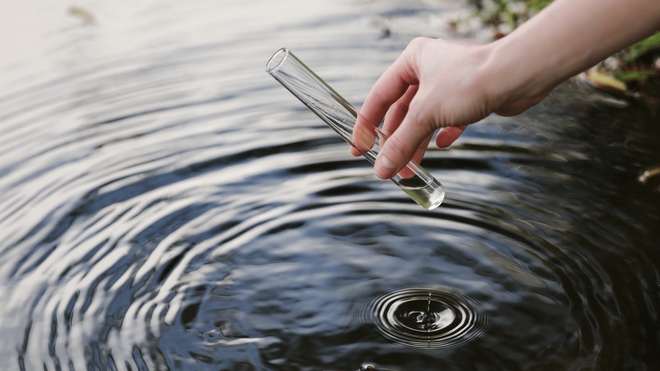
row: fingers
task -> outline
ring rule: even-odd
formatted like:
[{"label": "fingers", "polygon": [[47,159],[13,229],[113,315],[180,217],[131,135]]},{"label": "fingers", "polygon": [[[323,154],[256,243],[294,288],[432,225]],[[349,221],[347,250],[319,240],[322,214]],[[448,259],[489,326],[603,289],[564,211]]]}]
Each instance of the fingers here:
[{"label": "fingers", "polygon": [[[461,100],[447,94],[447,86],[452,87],[460,92],[472,86],[460,74],[442,71],[461,71],[471,68],[470,63],[445,66],[441,63],[446,53],[439,53],[437,49],[450,47],[464,49],[465,45],[456,45],[429,39],[415,39],[394,63],[375,83],[365,102],[357,119],[353,137],[357,147],[362,151],[368,150],[373,146],[375,134],[373,129],[378,127],[384,117],[382,132],[390,138],[380,140],[380,152],[375,164],[375,173],[380,178],[386,179],[398,174],[405,178],[406,173],[405,166],[413,159],[417,164],[423,156],[435,130],[441,127],[476,121],[472,118],[480,115],[479,105],[472,104],[469,99]],[[465,129],[465,125],[461,127],[444,128],[439,132],[436,142],[440,148],[447,147],[457,139]],[[424,85],[420,89],[420,80],[424,76]],[[359,152],[353,148],[352,152],[355,156]]]},{"label": "fingers", "polygon": [[[418,90],[418,85],[411,85],[400,99],[395,102],[389,109],[386,114],[383,125],[382,132],[385,136],[390,136],[396,131],[408,112],[410,103]],[[351,148],[351,153],[356,156],[360,154],[359,150],[366,152],[374,146],[375,132],[363,126],[358,136],[356,134],[356,141],[362,140],[360,144],[356,142],[356,147]],[[420,145],[413,157],[412,161],[418,164],[422,159],[425,153],[429,143],[432,138],[431,133]],[[404,167],[397,174],[405,179],[412,177],[415,173]],[[381,146],[386,140],[380,133],[380,138]]]},{"label": "fingers", "polygon": [[390,178],[400,171],[413,157],[420,148],[432,134],[434,129],[425,123],[428,119],[421,117],[414,109],[414,105],[412,105],[410,110],[397,130],[383,143],[381,143],[381,150],[375,164],[375,172],[378,177],[384,179]]},{"label": "fingers", "polygon": [[[413,156],[411,161],[418,165],[422,160],[424,155],[433,136],[432,132],[421,144]],[[399,176],[404,179],[409,179],[414,175],[414,171],[404,166],[398,173]]]},{"label": "fingers", "polygon": [[433,133],[432,133],[428,135],[428,136],[422,143],[416,151],[414,155],[413,156],[412,160],[415,164],[419,164],[422,160],[430,142],[433,136]]},{"label": "fingers", "polygon": [[[405,116],[408,111],[410,103],[417,91],[418,85],[410,85],[401,98],[391,105],[386,114],[383,125],[382,131],[386,136],[390,136],[398,127],[405,117]],[[376,134],[371,125],[363,125],[358,130],[354,130],[353,138],[357,148],[351,148],[351,153],[355,156],[359,156],[361,151],[365,152],[372,148],[374,144]]]},{"label": "fingers", "polygon": [[436,137],[436,145],[440,148],[445,148],[449,146],[463,133],[467,126],[460,126],[456,127],[447,127],[441,128]]},{"label": "fingers", "polygon": [[362,126],[358,132],[355,128],[353,134],[353,142],[355,145],[355,147],[351,147],[351,153],[355,156],[359,156],[360,152],[367,152],[374,146],[375,142],[376,135],[375,128],[371,126]]},{"label": "fingers", "polygon": [[409,106],[418,89],[418,85],[410,85],[402,97],[393,104],[387,112],[384,121],[382,130],[385,135],[391,136],[401,124],[406,115],[409,110]]},{"label": "fingers", "polygon": [[[359,146],[363,143],[368,142],[366,138],[374,135],[372,128],[378,127],[392,105],[405,95],[411,85],[416,85],[417,78],[409,64],[405,51],[383,74],[373,86],[364,103],[357,118],[353,134],[354,143]],[[400,108],[407,110],[407,106],[415,92],[411,92],[409,97]],[[399,110],[395,108],[392,113],[396,116],[402,114]],[[357,151],[353,150],[351,151],[355,156]],[[370,146],[367,148],[359,148],[362,150],[371,148]],[[397,121],[395,116],[393,121]]]},{"label": "fingers", "polygon": [[[387,135],[398,132],[398,127],[407,115],[410,103],[417,92],[418,78],[409,56],[411,53],[406,50],[383,74],[374,85],[367,97],[358,117],[354,133],[354,139],[363,137],[368,130],[365,126],[378,127],[383,118],[388,114],[384,124],[383,129]],[[380,174],[376,165],[376,175],[383,179],[392,177],[401,168],[394,165],[387,158],[376,160],[380,165]],[[388,141],[381,140],[381,150]],[[420,138],[416,143],[420,144],[425,138]],[[395,148],[401,146],[394,144]],[[412,158],[413,152],[408,159]]]}]

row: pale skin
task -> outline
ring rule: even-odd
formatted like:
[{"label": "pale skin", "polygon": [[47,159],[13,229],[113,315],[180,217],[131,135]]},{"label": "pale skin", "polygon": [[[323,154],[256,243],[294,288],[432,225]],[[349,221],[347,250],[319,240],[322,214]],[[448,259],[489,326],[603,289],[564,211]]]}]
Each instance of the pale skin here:
[{"label": "pale skin", "polygon": [[[389,138],[383,143],[375,165],[376,176],[385,179],[393,177],[411,160],[420,161],[435,131],[439,129],[435,142],[440,149],[449,146],[461,135],[468,125],[478,121],[493,113],[507,116],[519,114],[542,100],[561,82],[596,64],[610,55],[660,30],[660,0],[555,0],[552,4],[506,37],[489,44],[481,45],[423,38],[414,39],[395,62],[379,78],[368,95],[358,117],[354,138],[357,147],[363,150],[370,148],[373,138],[371,127],[377,127],[384,118],[382,130]],[[356,149],[352,149],[353,155],[360,155]]]}]

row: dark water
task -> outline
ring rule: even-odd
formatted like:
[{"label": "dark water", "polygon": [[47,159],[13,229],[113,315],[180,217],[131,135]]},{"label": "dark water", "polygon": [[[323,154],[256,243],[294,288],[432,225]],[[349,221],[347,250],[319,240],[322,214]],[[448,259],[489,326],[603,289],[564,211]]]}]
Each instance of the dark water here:
[{"label": "dark water", "polygon": [[3,370],[352,370],[373,367],[398,370],[648,370],[660,369],[660,179],[651,179],[644,185],[637,179],[645,170],[660,165],[660,120],[640,103],[617,108],[583,87],[565,83],[540,105],[516,118],[491,117],[471,127],[449,150],[431,149],[423,164],[448,189],[444,205],[433,211],[422,210],[392,183],[376,179],[368,163],[349,154],[345,143],[264,72],[265,62],[276,49],[287,46],[350,101],[359,106],[371,85],[415,34],[451,37],[442,24],[460,3],[401,1],[228,2],[90,1],[78,4],[96,17],[92,24],[67,13],[67,2],[15,2],[2,16],[0,87],[0,359]]}]

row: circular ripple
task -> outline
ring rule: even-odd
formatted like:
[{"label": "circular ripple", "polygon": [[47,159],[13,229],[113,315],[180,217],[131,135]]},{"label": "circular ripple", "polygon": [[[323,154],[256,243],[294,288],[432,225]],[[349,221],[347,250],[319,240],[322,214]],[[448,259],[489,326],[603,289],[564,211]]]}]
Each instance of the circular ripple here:
[{"label": "circular ripple", "polygon": [[480,302],[457,290],[441,287],[432,288],[412,288],[399,290],[382,295],[370,303],[367,308],[367,318],[387,340],[413,347],[424,348],[443,348],[452,347],[464,344],[476,338],[483,333],[487,323],[487,317],[481,310]]}]

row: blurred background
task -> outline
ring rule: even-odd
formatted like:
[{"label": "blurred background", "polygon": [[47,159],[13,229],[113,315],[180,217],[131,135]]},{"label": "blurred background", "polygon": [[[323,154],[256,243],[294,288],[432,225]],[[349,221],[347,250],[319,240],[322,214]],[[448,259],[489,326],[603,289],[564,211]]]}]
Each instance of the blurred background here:
[{"label": "blurred background", "polygon": [[[445,203],[434,211],[422,210],[391,182],[378,180],[368,162],[351,156],[345,143],[264,71],[267,59],[280,47],[287,47],[357,108],[375,81],[414,37],[423,36],[486,42],[511,29],[500,25],[494,28],[474,20],[475,4],[456,0],[171,1],[155,0],[3,1],[0,18],[0,361],[3,370],[354,370],[369,368],[403,370],[650,370],[659,368],[660,249],[660,130],[657,110],[646,101],[608,93],[571,81],[561,85],[546,100],[522,115],[510,118],[491,116],[472,126],[448,150],[430,147],[423,164],[447,189]],[[426,302],[426,292],[434,293],[426,310],[436,321],[421,320],[429,335],[420,335],[408,321]]]}]

